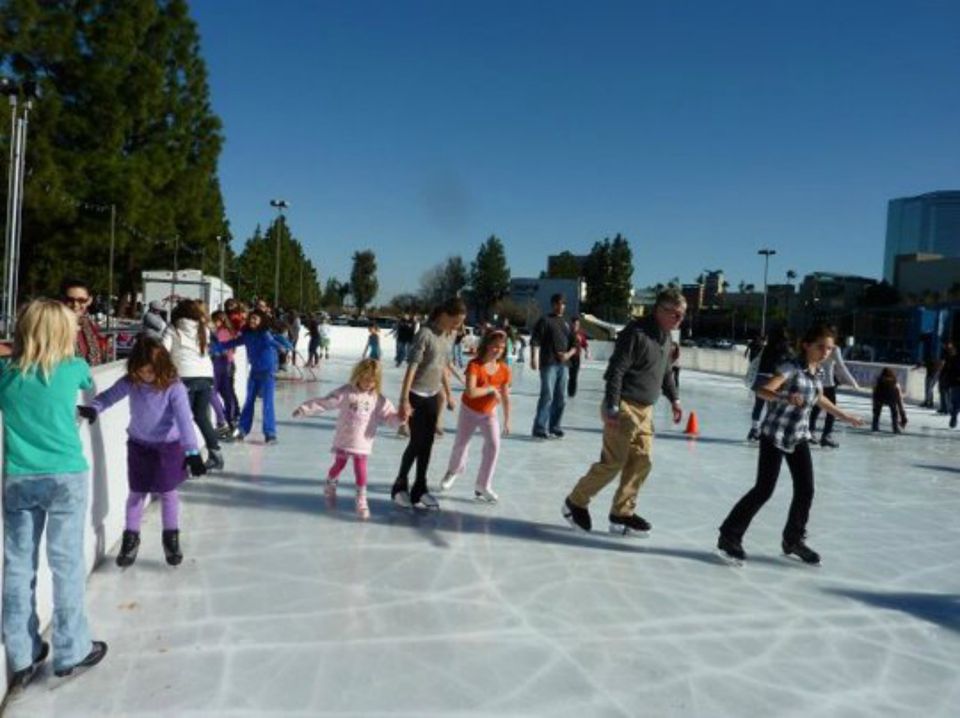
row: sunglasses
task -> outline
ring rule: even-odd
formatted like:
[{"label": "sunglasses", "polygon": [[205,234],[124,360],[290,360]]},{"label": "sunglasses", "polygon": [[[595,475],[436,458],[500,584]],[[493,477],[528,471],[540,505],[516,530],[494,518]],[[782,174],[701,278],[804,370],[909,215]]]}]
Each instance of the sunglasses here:
[{"label": "sunglasses", "polygon": [[71,306],[76,305],[82,305],[88,303],[90,299],[87,297],[80,298],[74,297],[66,297],[63,301],[63,303]]}]

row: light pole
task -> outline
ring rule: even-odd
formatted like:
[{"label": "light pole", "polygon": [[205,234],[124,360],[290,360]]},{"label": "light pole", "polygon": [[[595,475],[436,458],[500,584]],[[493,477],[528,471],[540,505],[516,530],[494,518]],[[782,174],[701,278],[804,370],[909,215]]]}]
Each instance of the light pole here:
[{"label": "light pole", "polygon": [[768,289],[768,273],[769,257],[776,254],[776,250],[767,248],[763,248],[756,253],[765,257],[764,264],[764,279],[763,302],[761,325],[761,336],[766,336],[765,327],[767,307]]},{"label": "light pole", "polygon": [[219,245],[219,264],[220,286],[220,300],[219,307],[222,311],[224,307],[223,292],[223,287],[225,280],[225,248],[227,237],[221,235],[217,235],[216,238]]},{"label": "light pole", "polygon": [[[19,86],[7,78],[0,78],[0,93],[8,96],[11,118],[10,149],[10,161],[8,169],[8,183],[5,242],[3,265],[3,279],[5,286],[2,310],[4,322],[4,336],[9,339],[12,335],[13,323],[16,313],[18,292],[22,211],[24,188],[26,148],[30,113],[35,99],[39,99],[39,89],[34,82],[26,82]],[[25,98],[22,108],[18,113],[19,96],[22,92]]]},{"label": "light pole", "polygon": [[278,223],[276,237],[276,253],[274,299],[274,311],[278,311],[279,305],[280,266],[280,252],[281,244],[280,240],[284,222],[284,217],[283,213],[285,209],[289,208],[289,203],[281,199],[272,199],[269,204],[278,210]]}]

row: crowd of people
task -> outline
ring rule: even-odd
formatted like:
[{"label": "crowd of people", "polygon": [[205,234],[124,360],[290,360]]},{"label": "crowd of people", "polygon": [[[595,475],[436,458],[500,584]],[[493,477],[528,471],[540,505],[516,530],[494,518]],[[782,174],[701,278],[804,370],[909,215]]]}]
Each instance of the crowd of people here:
[{"label": "crowd of people", "polygon": [[[45,526],[54,584],[53,662],[57,676],[98,664],[107,652],[107,643],[91,639],[84,608],[84,521],[89,493],[88,472],[75,420],[78,415],[91,423],[124,399],[131,403],[126,445],[128,492],[118,565],[130,568],[136,561],[146,495],[159,498],[164,556],[172,567],[182,563],[178,488],[185,479],[225,468],[221,441],[242,441],[252,432],[255,404],[261,401],[265,444],[277,443],[275,385],[284,363],[295,364],[302,328],[308,337],[306,364],[313,367],[330,356],[330,330],[325,317],[276,312],[261,299],[250,309],[232,298],[211,316],[198,300],[180,299],[167,317],[162,305],[150,304],[121,378],[78,407],[77,392],[94,388],[90,367],[106,359],[104,338],[85,314],[91,296],[84,282],[66,282],[61,301],[34,299],[19,313],[13,347],[0,362],[0,408],[4,421],[4,579],[2,626],[13,690],[25,688],[51,650],[39,634],[36,613],[36,556]],[[396,327],[396,367],[405,366],[397,403],[383,395],[383,349],[378,327],[371,324],[363,353],[344,386],[298,405],[294,417],[336,411],[337,418],[324,492],[333,501],[343,469],[353,464],[358,518],[369,519],[367,464],[381,424],[404,430],[407,440],[389,495],[401,509],[437,510],[441,502],[430,492],[429,469],[443,411],[458,408],[452,378],[463,383],[456,434],[437,493],[448,493],[466,469],[470,443],[478,431],[483,445],[472,497],[482,503],[497,503],[494,481],[503,436],[513,434],[512,364],[523,356],[518,334],[509,326],[482,326],[470,361],[462,353],[467,308],[461,298],[450,298],[421,323],[407,315]],[[717,551],[732,563],[747,560],[742,541],[752,519],[771,496],[783,462],[788,464],[794,491],[782,537],[782,551],[808,564],[818,564],[821,556],[805,542],[814,493],[812,453],[819,412],[828,415],[818,443],[837,448],[832,431],[834,418],[859,427],[861,420],[837,407],[837,383],[857,385],[835,345],[838,337],[829,326],[814,326],[795,343],[782,328],[748,346],[751,388],[757,396],[748,441],[760,444],[755,485],[735,504],[719,528]],[[652,471],[653,413],[661,394],[668,399],[675,424],[683,415],[679,397],[679,347],[673,339],[686,314],[686,300],[676,288],[661,291],[650,315],[631,320],[618,335],[603,377],[601,453],[563,499],[560,514],[575,530],[592,531],[589,503],[619,476],[608,517],[610,532],[620,536],[646,536],[652,525],[637,513],[639,491]],[[567,320],[563,295],[553,296],[550,313],[538,319],[530,336],[530,366],[539,374],[540,390],[530,434],[536,441],[562,440],[565,402],[577,396],[580,366],[589,355],[588,339],[577,318]],[[882,408],[889,407],[895,432],[907,425],[902,389],[893,370],[886,369],[874,384],[873,430],[878,430]],[[956,352],[952,350],[939,375],[946,376],[953,426],[960,397]],[[243,347],[249,366],[244,406],[237,401],[235,352]]]}]

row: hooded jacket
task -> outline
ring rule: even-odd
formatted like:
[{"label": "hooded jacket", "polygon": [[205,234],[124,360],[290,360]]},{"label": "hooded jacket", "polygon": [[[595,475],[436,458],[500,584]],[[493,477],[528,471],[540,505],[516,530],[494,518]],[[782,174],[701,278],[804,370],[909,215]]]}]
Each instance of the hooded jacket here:
[{"label": "hooded jacket", "polygon": [[276,335],[265,329],[246,330],[239,336],[229,341],[214,343],[214,352],[220,353],[236,347],[243,346],[246,350],[251,373],[275,373],[278,366],[278,350],[290,351],[294,349],[289,341],[284,337]]}]

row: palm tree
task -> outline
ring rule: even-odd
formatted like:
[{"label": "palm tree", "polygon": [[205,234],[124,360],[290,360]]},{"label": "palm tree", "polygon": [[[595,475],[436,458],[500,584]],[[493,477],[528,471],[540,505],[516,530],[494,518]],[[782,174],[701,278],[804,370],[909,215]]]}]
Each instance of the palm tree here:
[{"label": "palm tree", "polygon": [[787,270],[786,275],[788,284],[792,284],[797,278],[797,273],[793,270]]}]

